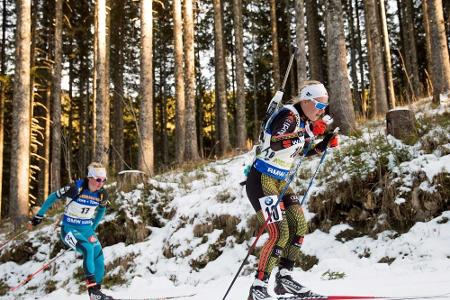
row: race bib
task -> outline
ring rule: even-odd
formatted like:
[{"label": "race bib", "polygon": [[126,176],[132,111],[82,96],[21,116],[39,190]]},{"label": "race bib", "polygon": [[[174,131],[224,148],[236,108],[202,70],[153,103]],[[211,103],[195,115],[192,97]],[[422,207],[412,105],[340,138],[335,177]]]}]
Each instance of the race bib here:
[{"label": "race bib", "polygon": [[92,206],[91,200],[87,200],[79,198],[75,201],[70,202],[69,205],[66,206],[65,213],[68,216],[74,218],[86,220],[89,220],[93,218],[96,212],[96,206]]},{"label": "race bib", "polygon": [[282,211],[280,205],[280,203],[277,204],[278,197],[277,195],[274,195],[270,196],[266,196],[259,199],[262,210],[265,220],[269,219],[268,220],[268,224],[278,222],[282,220]]},{"label": "race bib", "polygon": [[72,232],[69,232],[65,237],[64,239],[65,243],[73,249],[76,250],[76,246],[77,240],[73,234]]}]

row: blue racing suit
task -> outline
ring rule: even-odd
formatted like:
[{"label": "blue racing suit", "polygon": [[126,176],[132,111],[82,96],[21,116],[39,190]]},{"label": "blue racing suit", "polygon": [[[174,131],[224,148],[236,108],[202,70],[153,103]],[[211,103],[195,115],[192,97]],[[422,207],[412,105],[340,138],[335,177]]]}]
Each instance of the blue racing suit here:
[{"label": "blue racing suit", "polygon": [[66,204],[62,221],[61,235],[60,238],[66,245],[79,252],[83,255],[83,267],[87,279],[95,280],[96,283],[101,284],[104,276],[104,259],[102,247],[94,231],[105,214],[108,197],[107,193],[103,188],[95,192],[91,192],[88,187],[88,183],[87,179],[78,179],[73,184],[68,185],[49,195],[36,215],[43,217],[49,208],[57,201],[66,198]]}]

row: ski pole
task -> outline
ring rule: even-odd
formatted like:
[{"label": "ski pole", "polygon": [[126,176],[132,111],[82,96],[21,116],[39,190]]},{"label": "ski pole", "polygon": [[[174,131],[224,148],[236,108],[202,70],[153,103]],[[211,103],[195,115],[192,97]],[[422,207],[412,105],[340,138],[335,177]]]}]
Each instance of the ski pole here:
[{"label": "ski pole", "polygon": [[0,245],[0,251],[8,244],[14,240],[21,236],[26,232],[28,231],[26,230],[24,230],[22,231],[11,238],[5,242]]},{"label": "ski pole", "polygon": [[289,76],[293,61],[295,57],[298,52],[298,48],[295,47],[295,46],[291,46],[293,47],[293,51],[290,57],[290,59],[287,68],[285,72],[283,81],[280,90],[277,91],[271,100],[266,111],[266,114],[262,123],[261,122],[260,135],[260,140],[262,139],[264,131],[264,129],[268,121],[274,112],[277,111],[282,99],[284,94],[284,90],[287,80]]},{"label": "ski pole", "polygon": [[[317,174],[319,169],[325,158],[327,153],[328,147],[327,145],[322,155],[318,165],[310,181],[307,189],[303,197],[301,203],[300,201],[300,206],[303,206],[305,200],[310,189]],[[333,135],[337,134],[339,130],[339,127],[335,127],[337,128],[333,131]]]},{"label": "ski pole", "polygon": [[315,171],[315,172],[310,181],[307,189],[303,197],[301,203],[300,201],[300,206],[303,206],[305,200],[309,191],[316,176],[318,172],[320,166],[324,160],[327,153],[328,148],[325,148],[325,149],[322,155],[319,163]]},{"label": "ski pole", "polygon": [[[240,266],[228,288],[222,300],[225,300],[229,292],[234,284],[242,269],[250,255],[253,251],[260,237],[264,231],[268,223],[271,219],[270,214],[260,229],[254,241],[250,247],[248,251],[246,256]],[[311,142],[308,142],[303,152],[303,155],[299,157],[298,161],[295,168],[289,172],[287,178],[286,183],[279,195],[276,204],[273,206],[276,207],[281,200],[288,189],[289,186],[295,177],[297,173],[303,159],[306,155],[309,150],[310,150],[310,146]]]},{"label": "ski pole", "polygon": [[30,281],[39,273],[47,269],[49,269],[50,265],[54,262],[65,253],[71,249],[65,249],[64,251],[60,253],[52,259],[48,261],[49,262],[43,264],[43,266],[31,274],[27,275],[27,277],[19,283],[19,285],[10,288],[11,293],[12,292],[16,290],[22,286],[26,284]]},{"label": "ski pole", "polygon": [[292,51],[293,49],[287,68],[287,70],[284,77],[281,88],[281,91],[284,91],[285,86],[290,73],[290,70],[292,66],[293,62],[294,59],[298,52],[298,48],[294,45],[292,45]]}]

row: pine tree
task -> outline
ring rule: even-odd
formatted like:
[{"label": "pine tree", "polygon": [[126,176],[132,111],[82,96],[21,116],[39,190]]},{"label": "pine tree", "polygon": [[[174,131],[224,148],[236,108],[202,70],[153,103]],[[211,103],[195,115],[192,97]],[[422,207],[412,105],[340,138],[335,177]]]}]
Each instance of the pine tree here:
[{"label": "pine tree", "polygon": [[192,0],[185,0],[184,4],[185,44],[184,42],[185,54],[185,67],[186,95],[186,140],[186,144],[185,159],[189,161],[195,161],[199,159],[197,139],[196,114],[195,103],[196,82],[195,71],[195,61],[194,38],[194,26],[193,5]]},{"label": "pine tree", "polygon": [[236,122],[237,148],[242,149],[246,149],[246,137],[247,133],[246,126],[246,114],[245,87],[244,58],[243,29],[242,0],[234,0],[233,3],[234,27],[234,33],[236,48]]},{"label": "pine tree", "polygon": [[350,84],[348,79],[347,58],[347,53],[345,45],[343,20],[342,18],[343,12],[340,0],[327,0],[326,27],[328,66],[328,72],[330,100],[330,111],[334,118],[337,126],[339,126],[344,134],[348,134],[356,130],[355,114],[351,100]]},{"label": "pine tree", "polygon": [[54,50],[54,64],[52,76],[52,107],[51,111],[52,125],[51,161],[51,190],[57,190],[61,185],[61,141],[62,143],[61,134],[61,83],[62,61],[62,19],[63,15],[62,6],[63,0],[55,0],[55,27]]},{"label": "pine tree", "polygon": [[175,74],[175,89],[176,111],[175,120],[176,118],[175,133],[175,152],[176,162],[181,163],[183,162],[185,147],[185,105],[185,98],[183,70],[184,70],[183,57],[182,21],[181,6],[181,0],[173,0],[173,13],[174,23],[173,27],[174,31],[174,40]]},{"label": "pine tree", "polygon": [[304,0],[295,0],[295,5],[296,27],[296,43],[298,50],[298,54],[296,58],[297,66],[297,82],[298,90],[300,90],[304,82],[307,78],[306,59],[305,34],[304,7]]},{"label": "pine tree", "polygon": [[140,147],[138,165],[140,170],[144,171],[149,176],[153,175],[154,171],[153,124],[153,70],[152,72],[153,64],[152,58],[153,46],[152,41],[153,29],[152,25],[153,21],[152,12],[152,0],[141,0],[141,90],[142,88],[141,95],[140,118],[139,126],[140,138]]},{"label": "pine tree", "polygon": [[101,162],[106,168],[109,164],[110,122],[109,80],[108,59],[108,43],[107,34],[108,36],[106,0],[97,0],[96,5],[97,16],[96,19],[96,34],[97,40],[95,65],[96,77],[96,87],[95,91],[96,95],[95,116],[95,129],[96,133],[94,145],[94,160]]},{"label": "pine tree", "polygon": [[381,34],[379,28],[380,24],[379,21],[378,12],[376,4],[376,0],[364,0],[366,21],[367,41],[372,43],[368,45],[370,60],[373,61],[369,65],[370,73],[373,78],[370,82],[371,88],[372,110],[373,115],[384,116],[388,109],[387,100],[387,96],[384,72],[384,66],[382,52],[382,47]]},{"label": "pine tree", "polygon": [[429,56],[432,60],[428,63],[431,65],[431,77],[433,85],[433,101],[439,104],[440,94],[448,94],[450,91],[450,66],[447,41],[446,37],[443,14],[443,6],[441,0],[423,0],[426,5],[426,13],[428,17],[428,22],[424,25],[428,28],[430,35],[429,34],[430,49],[431,51]]},{"label": "pine tree", "polygon": [[383,33],[384,58],[386,68],[385,70],[387,85],[388,106],[390,110],[391,109],[395,108],[396,99],[395,94],[392,73],[391,54],[390,49],[389,36],[387,26],[385,7],[384,2],[386,0],[379,0],[380,6],[380,20]]},{"label": "pine tree", "polygon": [[274,89],[279,90],[281,85],[280,74],[280,67],[279,63],[280,59],[279,54],[278,35],[277,24],[277,4],[276,0],[270,0],[270,21],[271,27],[272,49],[272,55],[273,75]]},{"label": "pine tree", "polygon": [[31,0],[18,0],[17,5],[17,23],[16,46],[16,63],[14,85],[13,114],[13,121],[12,140],[13,140],[11,156],[10,189],[11,215],[16,226],[20,225],[28,217],[29,170],[30,154],[30,116],[31,111],[30,78],[31,72],[30,68],[31,62],[30,52],[31,36]]},{"label": "pine tree", "polygon": [[113,118],[115,121],[111,123],[112,141],[111,145],[112,149],[112,167],[115,173],[117,173],[123,169],[124,151],[124,115],[123,111],[124,89],[124,84],[123,80],[124,72],[124,49],[125,45],[124,41],[125,35],[125,16],[124,12],[125,8],[125,4],[123,0],[112,1],[111,20],[111,63],[111,75],[114,88],[112,97],[113,103]]},{"label": "pine tree", "polygon": [[324,65],[323,63],[324,59],[323,48],[321,44],[321,39],[322,35],[319,29],[320,20],[318,14],[318,5],[316,0],[305,0],[305,5],[307,21],[307,36],[309,53],[309,64],[311,72],[310,78],[321,82],[325,82]]},{"label": "pine tree", "polygon": [[229,151],[231,147],[229,137],[228,116],[228,112],[226,96],[226,73],[225,58],[223,36],[222,11],[221,4],[221,0],[213,0],[214,6],[214,19],[215,55],[216,77],[216,91],[217,95],[216,104],[218,111],[219,128],[220,154],[223,155]]}]

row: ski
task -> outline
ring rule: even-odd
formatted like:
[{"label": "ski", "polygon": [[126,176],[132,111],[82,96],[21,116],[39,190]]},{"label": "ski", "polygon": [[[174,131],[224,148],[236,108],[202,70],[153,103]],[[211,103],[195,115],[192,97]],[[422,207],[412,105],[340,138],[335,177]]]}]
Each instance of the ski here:
[{"label": "ski", "polygon": [[143,298],[114,298],[114,300],[165,300],[174,299],[185,298],[189,298],[194,296],[197,294],[190,294],[186,295],[173,296],[161,297]]},{"label": "ski", "polygon": [[368,299],[391,300],[403,300],[426,299],[450,299],[450,293],[443,294],[430,295],[416,296],[371,296],[349,295],[339,295],[319,296],[321,295],[313,296],[284,296],[278,297],[275,299],[282,300],[356,300],[360,299],[363,300]]}]

